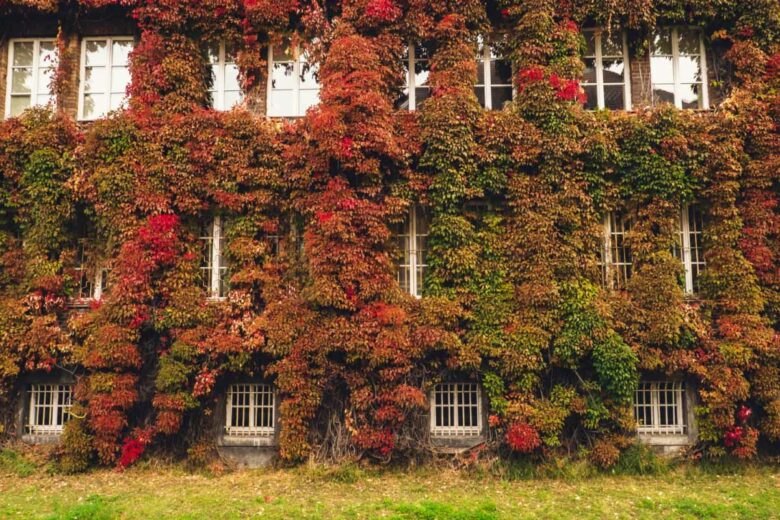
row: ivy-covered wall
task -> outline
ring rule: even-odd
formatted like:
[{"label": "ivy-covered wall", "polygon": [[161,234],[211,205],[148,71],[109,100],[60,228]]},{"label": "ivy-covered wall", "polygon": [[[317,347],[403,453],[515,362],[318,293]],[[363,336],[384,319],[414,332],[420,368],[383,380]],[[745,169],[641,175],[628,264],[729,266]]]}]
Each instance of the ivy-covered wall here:
[{"label": "ivy-covered wall", "polygon": [[[0,408],[9,411],[27,375],[63,368],[77,376],[76,401],[57,456],[64,470],[75,471],[96,463],[128,465],[147,448],[198,454],[208,442],[215,397],[228,381],[249,377],[273,382],[280,394],[280,456],[290,462],[318,453],[390,459],[424,450],[418,425],[432,384],[454,377],[481,382],[489,399],[490,445],[502,453],[544,456],[575,449],[604,467],[613,464],[636,432],[631,403],[641,372],[684,376],[698,387],[699,447],[707,454],[753,457],[760,445],[770,449],[780,436],[780,284],[778,199],[780,96],[780,6],[776,0],[684,1],[514,0],[350,0],[319,2],[291,0],[0,0],[2,27],[40,15],[57,21],[61,55],[53,87],[61,110],[34,109],[0,124]],[[727,95],[713,111],[682,111],[666,105],[629,112],[588,112],[582,108],[583,25],[627,30],[641,43],[659,25],[701,26],[708,46],[722,52],[717,82]],[[210,76],[202,43],[227,41],[237,47],[243,87],[249,92],[266,83],[266,45],[296,33],[319,66],[320,104],[301,119],[276,123],[241,108],[222,113],[207,108]],[[90,124],[76,124],[68,114],[67,85],[74,80],[73,38],[83,20],[122,13],[136,22],[140,39],[132,55],[129,109]],[[427,275],[421,300],[403,293],[395,279],[393,230],[414,204],[425,205],[431,218]],[[477,37],[497,29],[506,32],[500,50],[514,65],[515,100],[501,111],[483,111],[473,91]],[[207,302],[200,276],[199,228],[217,214],[229,220],[230,295],[225,301]],[[673,255],[680,206],[695,201],[704,213],[705,268],[698,299],[687,299],[680,281],[683,267]],[[633,255],[633,276],[621,291],[602,288],[598,263],[604,213],[618,209],[635,223],[626,238]],[[431,41],[430,98],[414,113],[393,108],[404,82],[403,57],[407,41]],[[67,303],[79,284],[77,240],[86,228],[91,257],[111,261],[111,289],[85,312],[74,312]],[[646,43],[632,51],[647,57]]]}]

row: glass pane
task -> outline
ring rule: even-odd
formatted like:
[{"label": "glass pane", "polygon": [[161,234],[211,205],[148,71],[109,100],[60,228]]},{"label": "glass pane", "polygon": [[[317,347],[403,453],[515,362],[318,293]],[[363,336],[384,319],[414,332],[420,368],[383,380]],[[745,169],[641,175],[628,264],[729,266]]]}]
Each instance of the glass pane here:
[{"label": "glass pane", "polygon": [[678,64],[678,70],[679,76],[678,81],[681,83],[693,83],[701,81],[700,74],[700,58],[697,56],[680,56]]},{"label": "glass pane", "polygon": [[430,97],[430,92],[431,92],[430,88],[418,88],[415,90],[416,102],[416,108],[421,108],[421,103]]},{"label": "glass pane", "polygon": [[605,108],[616,110],[621,110],[625,108],[624,93],[624,85],[606,85],[604,88],[604,100]]},{"label": "glass pane", "polygon": [[597,91],[597,85],[585,85],[583,86],[586,96],[587,96],[587,100],[585,104],[585,108],[589,110],[594,110],[598,108]]},{"label": "glass pane", "polygon": [[485,106],[485,90],[484,86],[477,86],[474,90],[479,103],[484,109]]},{"label": "glass pane", "polygon": [[107,65],[107,53],[106,49],[107,45],[107,41],[86,41],[85,66],[98,66]]},{"label": "glass pane", "polygon": [[665,103],[663,102],[674,104],[675,101],[674,96],[674,84],[653,84],[653,104]]},{"label": "glass pane", "polygon": [[272,54],[274,63],[278,61],[291,61],[294,59],[293,55],[292,48],[289,43],[289,40],[286,40],[283,44],[279,45],[275,45],[272,50]]},{"label": "glass pane", "polygon": [[38,71],[37,90],[39,94],[48,94],[51,90],[50,88],[52,83],[55,72],[55,69],[51,68],[39,68]]},{"label": "glass pane", "polygon": [[394,105],[396,109],[403,110],[409,110],[409,92],[408,88],[403,90],[402,94],[397,98]]},{"label": "glass pane", "polygon": [[102,116],[105,112],[105,106],[106,100],[104,94],[88,94],[84,96],[84,118],[90,119]]},{"label": "glass pane", "polygon": [[618,31],[612,31],[610,32],[606,30],[602,32],[602,57],[624,57],[623,46],[623,40],[622,33]]},{"label": "glass pane", "polygon": [[595,43],[596,35],[595,31],[586,31],[583,35],[585,39],[586,45],[586,51],[585,56],[595,57],[596,53],[595,48]]},{"label": "glass pane", "polygon": [[210,44],[207,48],[207,58],[209,63],[213,65],[219,63],[219,45],[215,44]]},{"label": "glass pane", "polygon": [[44,68],[49,67],[57,67],[58,59],[55,44],[52,42],[41,42],[39,48],[39,66]]},{"label": "glass pane", "polygon": [[127,87],[130,82],[130,74],[128,68],[124,67],[112,67],[111,91],[115,93],[125,93]]},{"label": "glass pane", "polygon": [[678,31],[678,50],[681,55],[700,55],[700,45],[699,32],[695,30],[680,28]]},{"label": "glass pane", "polygon": [[34,42],[15,42],[14,47],[13,66],[20,66],[31,67],[33,63]]},{"label": "glass pane", "polygon": [[124,93],[114,93],[110,95],[110,110],[117,110],[123,108],[126,97]]},{"label": "glass pane", "polygon": [[15,96],[11,96],[10,109],[10,116],[13,117],[20,115],[24,110],[30,106],[31,100],[30,96]]},{"label": "glass pane", "polygon": [[683,84],[679,86],[679,91],[682,104],[682,108],[691,109],[699,109],[703,108],[702,89],[700,84]]},{"label": "glass pane", "polygon": [[511,85],[512,81],[512,68],[511,63],[505,60],[496,60],[490,62],[491,83],[494,85],[501,85],[499,84]]},{"label": "glass pane", "polygon": [[225,109],[229,109],[238,104],[240,104],[243,98],[241,91],[226,91],[224,95],[225,99]]},{"label": "glass pane", "polygon": [[299,95],[300,111],[299,115],[304,115],[309,108],[318,104],[319,102],[319,90],[301,90]]},{"label": "glass pane", "polygon": [[115,66],[123,65],[127,65],[129,60],[128,59],[129,55],[132,50],[134,45],[132,41],[114,41],[112,47],[113,51],[112,60],[112,65]]},{"label": "glass pane", "polygon": [[276,117],[289,117],[297,115],[297,108],[294,97],[294,92],[291,90],[275,90],[271,92],[268,112],[269,116]]},{"label": "glass pane", "polygon": [[54,97],[50,95],[38,95],[37,98],[37,104],[43,106],[48,105],[51,101],[53,104],[54,100]]},{"label": "glass pane", "polygon": [[606,83],[624,83],[624,63],[623,59],[607,59],[603,61],[603,81]]},{"label": "glass pane", "polygon": [[494,87],[491,89],[492,101],[492,109],[499,110],[503,108],[508,102],[512,101],[512,95],[513,91],[511,86],[504,87]]},{"label": "glass pane", "polygon": [[585,68],[582,81],[585,83],[596,83],[597,79],[596,66],[596,62],[595,58],[586,58],[584,60]]},{"label": "glass pane", "polygon": [[651,57],[651,78],[653,83],[674,83],[672,57],[655,57]]},{"label": "glass pane", "polygon": [[12,76],[12,93],[30,93],[32,88],[32,69],[25,68],[23,69],[13,69]]},{"label": "glass pane", "polygon": [[419,87],[427,84],[428,80],[429,72],[427,69],[427,62],[425,63],[426,69],[417,71],[417,63],[415,69],[416,69],[415,78],[415,85]]},{"label": "glass pane", "polygon": [[282,90],[287,89],[293,89],[296,84],[296,79],[294,73],[294,65],[292,62],[280,63],[275,62],[272,69],[271,79],[272,83],[272,89],[278,89]]},{"label": "glass pane", "polygon": [[656,31],[651,47],[651,51],[653,55],[672,55],[671,33],[671,29],[667,28],[661,28]]},{"label": "glass pane", "polygon": [[102,67],[98,67],[96,68],[89,68],[85,69],[85,75],[84,86],[85,92],[104,92],[108,89],[107,81],[106,68]]},{"label": "glass pane", "polygon": [[300,80],[300,84],[301,88],[312,87],[316,87],[318,84],[318,68],[317,64],[310,64],[304,62],[300,64],[301,69]]},{"label": "glass pane", "polygon": [[240,90],[239,77],[239,68],[235,65],[226,65],[225,70],[225,79],[224,88],[227,90]]},{"label": "glass pane", "polygon": [[477,60],[477,74],[475,82],[476,85],[484,85],[485,81],[484,60]]}]

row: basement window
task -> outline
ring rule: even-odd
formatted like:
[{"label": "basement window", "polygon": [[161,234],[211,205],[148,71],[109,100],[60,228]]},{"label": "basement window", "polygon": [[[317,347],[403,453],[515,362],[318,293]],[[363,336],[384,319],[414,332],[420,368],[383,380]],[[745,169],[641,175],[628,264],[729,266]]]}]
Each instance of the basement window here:
[{"label": "basement window", "polygon": [[474,437],[482,434],[482,410],[480,386],[476,383],[442,383],[435,386],[431,393],[431,411],[430,424],[431,434],[435,437]]},{"label": "basement window", "polygon": [[628,65],[628,50],[625,33],[617,31],[610,33],[601,29],[587,29],[583,31],[586,43],[586,53],[584,57],[585,69],[582,85],[587,95],[586,109],[630,110],[630,83]]},{"label": "basement window", "polygon": [[276,393],[273,387],[267,384],[231,384],[228,389],[226,404],[226,415],[225,432],[228,436],[251,437],[269,437],[275,435],[276,408]]},{"label": "basement window", "polygon": [[134,47],[134,40],[130,37],[114,37],[110,38],[85,38],[82,42],[81,74],[78,115],[80,120],[93,120],[105,116],[108,112],[121,109],[125,106],[127,98],[127,88],[130,83],[129,56]]},{"label": "basement window", "polygon": [[427,254],[428,218],[426,210],[422,207],[414,206],[410,210],[407,219],[399,228],[396,235],[399,254],[397,268],[398,282],[403,290],[416,297],[421,297],[427,268]]},{"label": "basement window", "polygon": [[709,107],[707,80],[706,54],[701,31],[694,28],[676,27],[670,28],[659,28],[654,35],[651,45],[651,55],[650,59],[653,100],[654,104],[666,102],[674,104],[678,109],[705,109]]},{"label": "basement window", "polygon": [[630,230],[630,222],[618,212],[611,212],[604,217],[603,225],[604,233],[604,242],[602,247],[600,264],[602,269],[602,278],[604,286],[611,289],[624,289],[632,274],[632,256],[631,251],[626,242],[627,235]]},{"label": "basement window", "polygon": [[674,255],[682,261],[684,268],[684,285],[686,293],[695,294],[699,292],[700,286],[700,275],[704,271],[706,264],[704,257],[704,253],[702,237],[704,224],[702,212],[696,205],[686,205],[680,211],[680,230],[677,244],[674,249]]},{"label": "basement window", "polygon": [[12,117],[19,116],[25,109],[35,106],[44,106],[55,100],[50,89],[58,63],[58,57],[55,40],[51,39],[11,39],[9,43],[9,62],[6,92],[5,117]]},{"label": "basement window", "polygon": [[213,44],[208,47],[208,57],[211,69],[212,83],[209,91],[212,107],[217,110],[229,110],[243,101],[243,95],[239,80],[239,69],[235,61],[235,56],[232,49],[223,42],[218,44]]},{"label": "basement window", "polygon": [[31,384],[28,389],[29,406],[27,416],[26,433],[32,435],[60,435],[66,422],[69,418],[69,412],[72,406],[72,384]]},{"label": "basement window", "polygon": [[218,300],[226,298],[229,288],[229,279],[228,264],[224,254],[226,228],[226,224],[222,218],[217,215],[203,230],[200,237],[202,248],[201,272],[203,285],[210,299]]},{"label": "basement window", "polygon": [[686,428],[684,410],[684,386],[682,382],[666,381],[642,381],[636,391],[634,403],[634,413],[638,428],[638,433],[646,435],[660,436],[669,435],[686,435]]},{"label": "basement window", "polygon": [[512,81],[513,72],[511,62],[498,56],[490,44],[480,37],[478,43],[477,68],[477,75],[474,90],[481,106],[487,109],[501,110],[508,102],[512,101],[514,93]]},{"label": "basement window", "polygon": [[278,46],[269,46],[268,110],[267,115],[271,117],[299,117],[304,116],[309,108],[318,104],[320,88],[318,80],[318,68],[316,64],[309,63],[307,53],[298,46],[294,46],[288,41]]}]

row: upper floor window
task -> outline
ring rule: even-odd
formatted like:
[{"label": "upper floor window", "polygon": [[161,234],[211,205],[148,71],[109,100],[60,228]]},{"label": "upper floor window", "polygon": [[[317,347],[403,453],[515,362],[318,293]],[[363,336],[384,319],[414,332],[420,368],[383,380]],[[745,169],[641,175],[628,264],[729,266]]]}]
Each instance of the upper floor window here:
[{"label": "upper floor window", "polygon": [[510,62],[499,57],[488,42],[481,38],[478,41],[477,76],[474,88],[480,105],[487,109],[502,109],[504,105],[513,99],[512,67]]},{"label": "upper floor window", "polygon": [[281,46],[269,46],[269,63],[268,106],[267,115],[273,117],[294,117],[303,116],[310,107],[318,104],[320,87],[318,80],[318,65],[309,63],[307,54],[298,47],[287,42]]},{"label": "upper floor window", "polygon": [[654,35],[651,47],[651,75],[653,98],[654,103],[665,102],[674,103],[678,108],[705,109],[709,106],[707,82],[706,54],[701,31],[694,28],[674,27],[658,29]]},{"label": "upper floor window", "polygon": [[602,275],[605,286],[612,289],[623,289],[632,273],[632,257],[630,249],[626,242],[627,235],[630,230],[630,222],[618,212],[610,212],[604,219],[604,242],[601,254]]},{"label": "upper floor window", "polygon": [[260,437],[274,436],[276,424],[276,394],[273,387],[267,384],[231,384],[228,389],[226,404],[226,411],[225,434],[233,436]]},{"label": "upper floor window", "polygon": [[600,29],[583,30],[586,42],[585,71],[582,84],[587,96],[586,109],[596,109],[629,110],[631,106],[630,99],[630,84],[628,66],[628,53],[625,34],[617,31],[611,33]]},{"label": "upper floor window", "polygon": [[445,437],[464,437],[479,436],[482,432],[482,408],[480,390],[478,383],[443,383],[435,386],[431,394],[432,398],[430,424],[431,432],[434,436]]},{"label": "upper floor window", "polygon": [[236,63],[233,51],[224,42],[208,46],[208,57],[211,68],[212,82],[209,91],[212,107],[218,110],[228,110],[241,103],[243,95],[239,80],[239,69]]},{"label": "upper floor window", "polygon": [[399,228],[396,235],[399,250],[398,267],[398,280],[402,289],[417,297],[421,297],[427,266],[427,250],[428,220],[426,211],[423,207],[412,206],[408,218]]},{"label": "upper floor window", "polygon": [[684,390],[682,382],[664,381],[642,381],[635,392],[634,409],[635,419],[638,425],[638,433],[649,435],[682,435],[686,433],[686,428],[683,404],[684,400]]},{"label": "upper floor window", "polygon": [[685,291],[690,294],[698,293],[700,286],[699,281],[706,264],[704,257],[702,235],[704,222],[702,212],[694,205],[687,205],[682,208],[680,215],[680,231],[678,244],[674,251],[675,256],[683,261],[685,281]]},{"label": "upper floor window", "polygon": [[202,249],[203,254],[201,264],[201,269],[203,284],[210,299],[220,299],[227,296],[228,288],[228,271],[227,262],[224,255],[225,237],[225,222],[221,217],[217,216],[206,226],[201,235]]},{"label": "upper floor window", "polygon": [[78,292],[74,299],[76,303],[91,300],[100,300],[108,286],[108,277],[109,269],[105,267],[97,267],[92,264],[85,242],[81,240],[78,250],[78,263],[75,270],[78,278]]},{"label": "upper floor window", "polygon": [[72,405],[72,384],[32,384],[28,390],[29,404],[26,430],[28,434],[39,435],[58,435],[62,433],[64,425],[69,418],[69,411]]},{"label": "upper floor window", "polygon": [[122,108],[126,101],[126,89],[130,82],[129,61],[129,55],[135,45],[132,37],[113,37],[111,38],[85,38],[82,42],[82,64],[79,103],[79,120],[93,120],[104,116],[110,111]]},{"label": "upper floor window", "polygon": [[46,105],[53,100],[50,86],[58,63],[58,55],[56,49],[56,42],[52,39],[14,39],[9,41],[9,64],[7,80],[5,113],[5,117],[14,117],[19,115],[27,108]]},{"label": "upper floor window", "polygon": [[425,45],[409,45],[404,61],[404,66],[407,73],[407,83],[402,95],[397,104],[397,108],[412,110],[418,109],[423,101],[429,97],[431,91],[428,82],[428,78],[430,70],[430,51]]}]

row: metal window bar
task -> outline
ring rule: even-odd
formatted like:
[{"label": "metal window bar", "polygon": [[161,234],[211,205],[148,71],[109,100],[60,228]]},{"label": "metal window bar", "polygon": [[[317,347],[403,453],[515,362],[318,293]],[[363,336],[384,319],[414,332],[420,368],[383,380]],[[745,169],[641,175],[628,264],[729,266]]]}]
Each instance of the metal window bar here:
[{"label": "metal window bar", "polygon": [[275,391],[271,385],[263,384],[232,384],[228,390],[226,405],[226,419],[225,430],[226,434],[236,436],[259,437],[271,436],[275,434]]},{"label": "metal window bar", "polygon": [[641,382],[635,394],[634,412],[638,427],[638,432],[642,434],[655,435],[682,435],[686,433],[686,428],[683,404],[684,400],[684,387],[682,382],[666,381],[647,381]]},{"label": "metal window bar", "polygon": [[626,243],[626,238],[630,228],[630,224],[623,216],[616,212],[611,212],[604,217],[604,244],[601,254],[602,280],[604,285],[611,289],[624,289],[632,274],[632,257],[630,249]]},{"label": "metal window bar", "polygon": [[478,383],[443,383],[435,386],[432,392],[433,408],[431,415],[431,433],[436,436],[449,437],[468,437],[480,435],[482,426],[480,390]]},{"label": "metal window bar", "polygon": [[69,411],[72,405],[72,384],[34,384],[29,387],[29,402],[27,432],[36,435],[58,435],[62,433],[65,424],[69,418]]}]

